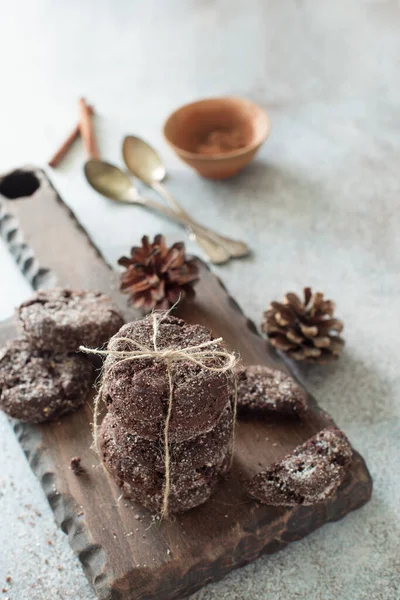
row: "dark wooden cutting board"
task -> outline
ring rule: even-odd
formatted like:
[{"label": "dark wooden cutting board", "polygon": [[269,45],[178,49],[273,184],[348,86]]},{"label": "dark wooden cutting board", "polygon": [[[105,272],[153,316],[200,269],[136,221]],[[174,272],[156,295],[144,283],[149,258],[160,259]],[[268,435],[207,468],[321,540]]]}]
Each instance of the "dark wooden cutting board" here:
[{"label": "dark wooden cutting board", "polygon": [[[220,579],[230,571],[253,560],[264,553],[272,553],[305,536],[327,522],[339,519],[369,500],[373,484],[363,459],[355,451],[351,471],[335,496],[326,502],[306,507],[282,508],[263,506],[249,499],[243,491],[240,478],[255,473],[331,423],[332,419],[310,398],[312,409],[306,422],[240,420],[237,430],[234,464],[229,478],[221,484],[209,502],[169,522],[156,522],[146,510],[121,498],[119,490],[103,469],[97,456],[90,450],[92,411],[91,404],[58,422],[40,426],[31,426],[14,421],[13,426],[33,470],[39,478],[56,518],[78,556],[91,583],[101,599],[171,599],[187,595],[208,583]],[[19,172],[12,180],[0,180],[3,210],[0,214],[0,230],[21,268],[35,287],[57,285],[100,290],[112,296],[130,321],[138,315],[126,308],[126,300],[118,291],[116,274],[111,270],[68,209],[59,198],[42,171],[35,169],[34,174],[40,184],[34,195],[18,198],[31,190]],[[259,336],[254,326],[246,317],[221,283],[204,264],[199,261],[201,276],[195,301],[181,308],[177,313],[190,322],[205,324],[218,336],[223,336],[230,348],[239,352],[245,364],[266,364],[288,372],[287,366]],[[88,474],[77,477],[70,471],[70,458],[80,455]],[[15,334],[12,325],[3,323],[0,329],[1,342]],[[14,195],[14,200],[6,200],[3,194]]]}]

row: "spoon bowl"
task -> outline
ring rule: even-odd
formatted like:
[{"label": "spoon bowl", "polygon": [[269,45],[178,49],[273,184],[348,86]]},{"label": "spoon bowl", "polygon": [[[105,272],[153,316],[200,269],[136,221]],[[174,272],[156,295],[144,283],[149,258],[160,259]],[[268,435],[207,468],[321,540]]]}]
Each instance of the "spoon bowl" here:
[{"label": "spoon bowl", "polygon": [[107,162],[97,159],[91,159],[85,163],[84,171],[86,178],[92,187],[99,193],[113,200],[122,201],[127,201],[128,196],[133,187],[132,183],[128,176],[119,168]]},{"label": "spoon bowl", "polygon": [[125,163],[130,171],[139,179],[150,186],[155,182],[162,182],[166,175],[166,169],[159,155],[156,150],[139,137],[131,135],[125,137],[123,144],[123,156]]}]

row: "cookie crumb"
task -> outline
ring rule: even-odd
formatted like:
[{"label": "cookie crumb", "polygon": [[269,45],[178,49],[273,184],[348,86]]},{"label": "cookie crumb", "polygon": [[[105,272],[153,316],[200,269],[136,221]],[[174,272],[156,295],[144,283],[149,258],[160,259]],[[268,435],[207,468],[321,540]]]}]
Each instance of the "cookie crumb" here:
[{"label": "cookie crumb", "polygon": [[81,464],[81,458],[78,456],[76,456],[71,459],[70,463],[70,467],[72,471],[75,475],[80,475],[84,473],[85,471],[84,467]]}]

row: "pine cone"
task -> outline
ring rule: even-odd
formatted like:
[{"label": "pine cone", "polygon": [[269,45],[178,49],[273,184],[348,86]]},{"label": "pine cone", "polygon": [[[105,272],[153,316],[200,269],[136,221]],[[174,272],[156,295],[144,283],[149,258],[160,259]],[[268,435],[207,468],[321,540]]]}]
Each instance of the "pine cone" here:
[{"label": "pine cone", "polygon": [[267,333],[271,343],[274,347],[286,353],[289,357],[300,361],[304,360],[309,362],[323,364],[337,358],[343,348],[344,340],[338,335],[343,329],[343,323],[334,317],[335,304],[329,300],[324,300],[323,294],[318,292],[313,295],[311,288],[304,288],[304,303],[295,293],[286,293],[282,303],[272,302],[269,309],[264,313],[264,320],[262,324],[263,331]]},{"label": "pine cone", "polygon": [[180,297],[194,297],[193,287],[198,280],[198,268],[193,258],[188,258],[185,254],[185,247],[183,242],[175,243],[169,249],[166,245],[164,236],[158,234],[151,244],[147,235],[142,237],[142,247],[132,247],[130,257],[121,257],[117,262],[127,269],[121,276],[121,292],[130,294],[130,301],[133,306],[147,312],[153,309],[167,309],[174,305]]}]

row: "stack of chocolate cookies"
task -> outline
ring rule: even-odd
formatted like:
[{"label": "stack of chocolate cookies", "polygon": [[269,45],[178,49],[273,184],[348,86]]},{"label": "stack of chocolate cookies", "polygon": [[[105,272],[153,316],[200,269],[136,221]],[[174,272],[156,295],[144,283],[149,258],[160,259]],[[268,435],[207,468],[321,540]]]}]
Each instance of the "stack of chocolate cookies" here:
[{"label": "stack of chocolate cookies", "polygon": [[[157,512],[162,510],[165,489],[166,457],[164,442],[164,431],[171,390],[166,361],[162,357],[122,360],[110,354],[106,357],[102,386],[107,398],[108,412],[102,423],[99,438],[101,454],[106,467],[126,496]],[[171,417],[168,425],[170,490],[168,496],[168,512],[173,513],[185,511],[203,503],[210,497],[222,475],[226,474],[230,467],[233,441],[233,383],[231,373],[214,372],[188,360],[179,360],[172,364],[173,399]],[[125,352],[139,347],[153,349],[155,344],[158,351],[170,349],[183,349],[212,341],[211,332],[204,326],[187,324],[180,319],[165,315],[159,323],[155,341],[154,336],[154,321],[152,315],[141,320],[125,325],[110,341],[109,346]],[[223,352],[224,346],[216,341],[209,349]]]},{"label": "stack of chocolate cookies", "polygon": [[37,423],[56,419],[81,406],[87,398],[94,382],[94,369],[87,357],[78,353],[79,345],[84,344],[94,347],[102,346],[121,326],[124,320],[110,299],[99,292],[77,291],[56,288],[46,291],[39,291],[29,300],[23,303],[17,311],[16,318],[20,337],[9,342],[0,353],[0,408],[10,416],[26,422]]}]

